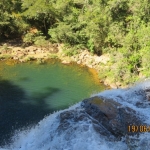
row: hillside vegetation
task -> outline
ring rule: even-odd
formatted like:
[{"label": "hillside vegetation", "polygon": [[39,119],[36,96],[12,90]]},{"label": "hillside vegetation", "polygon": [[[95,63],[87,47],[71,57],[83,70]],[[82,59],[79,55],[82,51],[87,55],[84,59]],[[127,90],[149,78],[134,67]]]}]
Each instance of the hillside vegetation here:
[{"label": "hillside vegetation", "polygon": [[0,0],[0,40],[7,38],[21,37],[26,44],[35,44],[40,45],[44,43],[48,40],[54,43],[62,43],[74,51],[78,49],[88,49],[92,53],[99,55],[109,53],[112,59],[106,64],[104,66],[103,72],[99,73],[101,78],[109,78],[113,82],[121,82],[124,84],[128,84],[134,82],[140,78],[138,77],[148,77],[150,73],[150,8],[150,0],[77,0]]}]

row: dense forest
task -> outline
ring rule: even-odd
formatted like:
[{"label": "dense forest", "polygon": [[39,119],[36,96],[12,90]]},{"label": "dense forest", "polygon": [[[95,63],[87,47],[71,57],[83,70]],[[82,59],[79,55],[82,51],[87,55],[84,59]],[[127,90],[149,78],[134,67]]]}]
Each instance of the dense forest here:
[{"label": "dense forest", "polygon": [[99,55],[107,53],[111,54],[111,59],[103,71],[100,75],[101,78],[109,77],[112,82],[118,81],[127,84],[134,82],[140,77],[148,77],[150,73],[150,62],[149,64],[150,56],[150,0],[0,0],[0,39],[1,41],[8,38],[14,38],[18,37],[28,44],[44,44],[48,41],[55,43],[64,43],[69,49],[74,48],[70,54],[74,54],[79,49],[88,49],[92,53]]}]

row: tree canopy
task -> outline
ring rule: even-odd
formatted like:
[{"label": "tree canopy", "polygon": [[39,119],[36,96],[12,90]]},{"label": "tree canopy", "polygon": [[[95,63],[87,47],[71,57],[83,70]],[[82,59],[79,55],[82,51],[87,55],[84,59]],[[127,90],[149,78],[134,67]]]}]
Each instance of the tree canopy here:
[{"label": "tree canopy", "polygon": [[[0,0],[0,40],[7,37],[16,36],[25,37],[26,41],[31,41],[27,38],[35,37],[29,32],[31,28],[35,28],[39,31],[37,35],[41,37],[44,36],[52,42],[63,43],[71,47],[82,48],[87,48],[90,52],[95,53],[99,55],[106,53],[110,53],[112,59],[108,68],[108,70],[104,70],[105,76],[109,76],[113,73],[113,79],[114,81],[117,77],[120,81],[124,79],[127,85],[131,80],[135,81],[137,76],[141,73],[145,76],[149,76],[150,70],[150,64],[148,63],[150,59],[150,0],[80,0],[13,0]],[[115,67],[111,66],[115,65]]]}]

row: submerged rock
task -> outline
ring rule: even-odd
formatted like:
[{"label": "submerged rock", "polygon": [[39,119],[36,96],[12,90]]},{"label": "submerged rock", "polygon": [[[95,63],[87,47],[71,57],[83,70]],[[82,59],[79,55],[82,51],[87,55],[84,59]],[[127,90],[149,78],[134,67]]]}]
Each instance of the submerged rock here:
[{"label": "submerged rock", "polygon": [[147,88],[144,90],[147,100],[150,101],[150,88]]}]

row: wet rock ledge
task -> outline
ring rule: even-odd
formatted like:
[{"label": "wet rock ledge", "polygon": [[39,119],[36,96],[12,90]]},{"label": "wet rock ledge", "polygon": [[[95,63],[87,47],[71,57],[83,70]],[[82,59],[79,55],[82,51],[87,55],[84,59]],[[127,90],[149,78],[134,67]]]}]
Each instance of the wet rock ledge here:
[{"label": "wet rock ledge", "polygon": [[[70,121],[74,124],[76,124],[82,121],[86,122],[90,122],[96,132],[110,140],[119,140],[123,137],[130,135],[140,134],[138,133],[140,132],[129,132],[128,130],[128,126],[132,125],[141,126],[139,125],[144,125],[140,119],[136,114],[136,112],[132,109],[128,107],[124,107],[119,103],[115,101],[112,99],[107,99],[103,97],[99,97],[95,96],[96,97],[89,98],[82,101],[81,104],[83,110],[79,112],[75,110],[62,112],[59,117],[60,117],[60,125],[58,129],[63,132],[65,130],[69,130],[71,127]],[[86,127],[82,129],[86,131]]]},{"label": "wet rock ledge", "polygon": [[[136,112],[132,109],[128,107],[124,107],[119,103],[111,99],[106,99],[102,97],[91,97],[93,98],[86,99],[82,102],[82,106],[85,108],[85,112],[100,123],[102,125],[113,135],[118,138],[126,135],[131,135],[134,133],[128,131],[128,126],[133,125],[140,126],[141,124],[143,125],[141,120],[137,117]],[[95,129],[98,131],[96,127]]]}]

